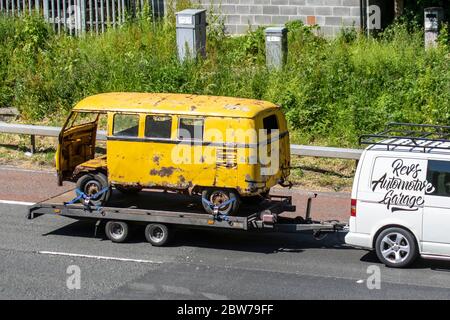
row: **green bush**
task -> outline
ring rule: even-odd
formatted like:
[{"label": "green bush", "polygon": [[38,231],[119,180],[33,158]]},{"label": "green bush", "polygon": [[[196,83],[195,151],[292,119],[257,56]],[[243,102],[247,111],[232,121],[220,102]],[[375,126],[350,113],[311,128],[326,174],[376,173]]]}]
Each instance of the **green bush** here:
[{"label": "green bush", "polygon": [[265,65],[265,50],[263,28],[258,28],[238,37],[228,37],[223,31],[223,21],[210,14],[207,48],[207,59],[195,59],[182,64],[177,60],[174,15],[170,14],[164,21],[154,23],[143,14],[137,20],[97,36],[88,34],[78,37],[56,34],[38,17],[32,16],[22,20],[0,17],[0,106],[14,106],[20,109],[23,119],[30,121],[50,120],[55,123],[60,122],[75,103],[84,97],[100,92],[117,91],[173,92],[246,97],[269,100],[282,106],[291,125],[293,140],[297,142],[349,146],[355,145],[360,134],[380,130],[389,121],[450,124],[450,53],[445,36],[441,37],[439,48],[425,51],[423,47],[423,33],[415,24],[397,23],[375,38],[367,37],[352,29],[346,29],[333,41],[319,37],[317,28],[305,26],[299,21],[288,22],[289,53],[287,65],[280,71],[268,71]]}]

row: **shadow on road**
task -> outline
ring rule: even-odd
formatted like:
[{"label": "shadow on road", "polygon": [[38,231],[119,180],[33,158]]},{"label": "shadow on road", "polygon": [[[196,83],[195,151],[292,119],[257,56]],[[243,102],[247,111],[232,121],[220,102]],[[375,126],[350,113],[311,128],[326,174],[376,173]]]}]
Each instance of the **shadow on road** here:
[{"label": "shadow on road", "polygon": [[[428,269],[436,271],[450,272],[450,261],[431,260],[419,258],[407,269]],[[374,251],[370,251],[365,254],[360,260],[364,262],[368,262],[370,263],[382,265],[378,259]]]},{"label": "shadow on road", "polygon": [[[223,230],[219,229],[211,230],[180,227],[175,229],[175,235],[168,247],[193,247],[226,250],[250,252],[262,253],[267,254],[281,252],[303,252],[304,250],[313,248],[318,249],[322,248],[327,249],[331,248],[338,249],[351,249],[344,244],[344,234],[340,233],[332,234],[328,234],[324,239],[316,240],[311,233],[293,234],[288,234],[265,232],[249,232],[237,230]],[[94,238],[95,223],[87,221],[77,221],[62,227],[54,230],[42,236],[53,235],[76,237]],[[137,226],[132,229],[127,243],[141,243],[146,242],[144,235],[144,226]],[[99,225],[97,233],[97,239],[107,240],[104,231],[104,225]]]}]

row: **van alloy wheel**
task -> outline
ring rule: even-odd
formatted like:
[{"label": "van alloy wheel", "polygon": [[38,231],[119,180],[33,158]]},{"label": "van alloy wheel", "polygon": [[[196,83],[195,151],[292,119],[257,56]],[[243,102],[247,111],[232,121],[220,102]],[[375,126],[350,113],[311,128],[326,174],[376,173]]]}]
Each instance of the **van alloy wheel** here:
[{"label": "van alloy wheel", "polygon": [[408,241],[404,236],[399,233],[390,233],[385,236],[382,240],[380,246],[381,252],[384,258],[392,263],[400,263],[406,260],[410,252],[410,245]]},{"label": "van alloy wheel", "polygon": [[415,236],[410,231],[403,228],[394,226],[395,227],[389,227],[381,232],[376,239],[375,248],[378,259],[389,267],[399,268],[406,267],[414,262],[419,255],[419,250]]}]

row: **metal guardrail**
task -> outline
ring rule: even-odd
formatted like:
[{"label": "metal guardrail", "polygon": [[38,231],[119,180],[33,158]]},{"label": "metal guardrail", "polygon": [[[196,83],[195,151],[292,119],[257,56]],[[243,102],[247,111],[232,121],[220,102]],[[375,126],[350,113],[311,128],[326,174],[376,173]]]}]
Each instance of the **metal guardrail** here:
[{"label": "metal guardrail", "polygon": [[[353,149],[329,147],[298,145],[291,144],[291,155],[315,157],[334,158],[354,160],[359,160],[362,150],[360,149]],[[0,133],[19,134],[31,135],[31,152],[35,153],[35,136],[40,136],[57,137],[61,129],[60,127],[43,126],[35,125],[15,124],[0,122]],[[97,131],[97,139],[101,141],[106,140],[106,131]]]}]

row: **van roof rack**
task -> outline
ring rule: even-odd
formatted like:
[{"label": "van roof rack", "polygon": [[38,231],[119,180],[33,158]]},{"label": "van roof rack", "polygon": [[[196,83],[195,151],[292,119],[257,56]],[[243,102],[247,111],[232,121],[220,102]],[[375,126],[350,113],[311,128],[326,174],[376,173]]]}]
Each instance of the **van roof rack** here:
[{"label": "van roof rack", "polygon": [[418,147],[417,151],[423,150],[423,152],[431,151],[433,149],[450,150],[450,126],[446,126],[422,124],[392,122],[387,124],[384,131],[376,134],[365,134],[360,136],[359,141],[360,145],[377,145],[386,146],[387,150],[391,150],[396,147],[409,147],[413,148],[412,151]]}]

